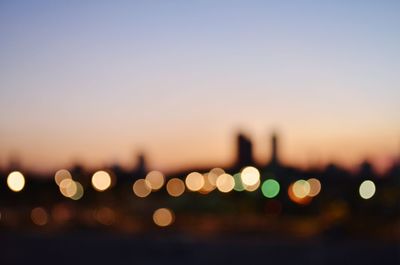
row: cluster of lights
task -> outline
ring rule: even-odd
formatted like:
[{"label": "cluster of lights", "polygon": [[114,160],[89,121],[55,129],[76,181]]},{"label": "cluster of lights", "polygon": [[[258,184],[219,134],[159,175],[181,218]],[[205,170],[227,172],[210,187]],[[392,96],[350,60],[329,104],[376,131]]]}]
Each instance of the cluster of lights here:
[{"label": "cluster of lights", "polygon": [[[152,192],[158,191],[165,185],[169,195],[173,197],[178,197],[182,195],[186,189],[192,192],[198,192],[203,194],[207,194],[215,189],[223,193],[227,193],[233,190],[238,191],[247,191],[252,192],[258,189],[261,183],[259,169],[249,166],[244,168],[240,172],[233,175],[227,174],[222,168],[214,168],[204,174],[196,172],[189,173],[186,177],[184,181],[178,178],[172,178],[167,181],[164,175],[159,171],[152,171],[147,174],[145,178],[136,180],[132,188],[135,195],[142,198],[146,197]],[[307,180],[300,179],[290,185],[288,189],[289,198],[293,201],[300,204],[307,204],[311,199],[319,194],[321,190],[321,184],[319,180],[315,178],[311,178]],[[84,188],[80,182],[73,180],[71,173],[65,169],[61,169],[56,172],[54,179],[59,188],[62,195],[73,200],[78,200],[84,195]],[[112,177],[108,172],[101,170],[94,173],[91,179],[91,182],[94,189],[100,192],[104,191],[110,188],[112,184]],[[25,186],[25,177],[20,171],[12,171],[7,178],[7,184],[10,190],[17,192],[22,191]],[[274,198],[280,193],[280,186],[279,182],[273,179],[266,179],[261,186],[261,192],[267,198]],[[376,187],[373,181],[367,180],[361,183],[359,187],[359,196],[364,199],[369,199],[373,197],[376,191]]]},{"label": "cluster of lights", "polygon": [[[259,169],[250,166],[244,168],[238,173],[231,175],[227,173],[221,168],[214,168],[208,172],[203,174],[196,172],[189,173],[184,180],[177,178],[172,178],[167,181],[164,175],[158,171],[152,171],[147,174],[145,178],[136,180],[132,187],[134,194],[138,197],[144,198],[153,192],[160,190],[164,185],[168,194],[173,197],[179,197],[187,190],[191,192],[198,192],[202,194],[207,194],[216,189],[222,193],[228,193],[234,190],[240,192],[244,191],[251,192],[256,191],[261,185],[261,192],[264,197],[269,198],[275,198],[279,193],[281,189],[279,182],[277,180],[270,178],[261,183]],[[311,178],[307,180],[300,179],[290,184],[288,188],[288,195],[291,200],[296,203],[302,205],[308,204],[312,199],[320,193],[321,189],[321,184],[319,180],[315,178]],[[73,200],[79,200],[84,195],[84,189],[81,183],[74,180],[70,172],[64,168],[55,173],[54,179],[62,195]],[[108,172],[101,170],[94,173],[91,179],[91,183],[94,189],[99,192],[103,192],[112,186],[113,178]],[[175,220],[175,214],[171,209],[165,208],[159,208],[154,211],[152,218],[155,225],[162,227],[170,226]],[[116,219],[114,211],[106,206],[95,210],[93,217],[100,223],[104,225],[112,225]],[[18,192],[22,191],[25,185],[25,178],[21,172],[17,171],[12,171],[7,178],[7,184],[10,190],[14,192]],[[49,220],[49,215],[45,209],[41,207],[36,207],[31,210],[31,219],[33,223],[39,226],[43,226],[47,224]],[[361,198],[366,200],[372,198],[376,191],[376,187],[373,181],[367,180],[361,183],[359,187],[359,194]],[[55,221],[63,222],[71,217],[71,213],[64,207],[61,206],[54,209],[53,217]]]},{"label": "cluster of lights", "polygon": [[65,197],[69,198],[73,200],[78,200],[82,198],[84,194],[84,189],[81,183],[72,179],[72,175],[69,171],[65,169],[62,169],[57,171],[54,177],[56,183],[59,187],[60,193]]},{"label": "cluster of lights", "polygon": [[[94,220],[103,225],[108,226],[113,225],[116,221],[116,213],[111,208],[107,207],[101,207],[94,210],[92,216]],[[171,225],[175,221],[175,216],[172,210],[167,208],[160,208],[155,210],[153,214],[153,221],[157,226],[164,227]],[[32,223],[38,226],[44,226],[48,224],[50,220],[50,215],[46,209],[42,207],[36,207],[31,210],[30,215]],[[69,210],[62,205],[56,205],[53,210],[52,216],[54,220],[59,223],[63,223],[70,218],[70,214]]]},{"label": "cluster of lights", "polygon": [[[239,192],[244,191],[252,192],[261,187],[261,192],[265,198],[274,198],[279,194],[281,187],[277,180],[270,178],[261,183],[259,169],[249,166],[244,168],[238,173],[231,175],[227,173],[221,168],[213,168],[209,172],[202,174],[198,172],[192,172],[188,174],[184,180],[177,178],[172,178],[167,181],[164,175],[159,171],[152,171],[147,174],[145,178],[136,180],[132,187],[134,193],[137,197],[144,198],[150,194],[159,190],[165,186],[167,193],[173,197],[179,197],[187,190],[191,192],[198,192],[202,194],[207,194],[215,189],[222,193],[228,193],[234,190]],[[321,192],[321,184],[319,180],[315,178],[311,178],[307,180],[300,179],[290,184],[288,188],[288,195],[291,200],[298,204],[307,204]],[[84,195],[84,188],[80,182],[73,180],[71,173],[65,169],[61,169],[56,172],[54,179],[62,195],[73,200],[79,200]],[[91,184],[96,191],[102,192],[110,188],[112,184],[112,176],[106,171],[101,170],[94,173],[91,179]],[[156,225],[161,226],[168,226],[174,222],[174,214],[171,209],[161,208],[155,211],[153,215],[153,220]],[[17,171],[12,171],[7,178],[7,185],[13,192],[18,192],[22,191],[25,185],[25,178],[21,172]],[[376,191],[375,183],[369,179],[361,183],[359,187],[359,196],[364,199],[369,199],[373,197]],[[48,218],[47,213],[42,207],[32,209],[31,216],[33,222],[38,225],[46,225]],[[113,218],[102,218],[105,216],[112,216],[107,208],[98,210],[96,219],[100,219],[101,223],[109,224]]]},{"label": "cluster of lights", "polygon": [[[173,197],[179,197],[187,190],[191,192],[197,192],[203,194],[207,194],[216,189],[217,190],[222,193],[228,193],[234,190],[237,191],[243,191],[254,192],[259,188],[261,183],[259,170],[257,168],[249,166],[242,169],[239,173],[232,175],[228,174],[222,168],[214,168],[203,174],[196,172],[192,172],[187,175],[184,180],[177,178],[172,178],[167,181],[166,182],[165,177],[160,171],[152,171],[148,173],[146,177],[135,181],[132,187],[133,192],[137,197],[144,198],[151,194],[151,193],[160,190],[165,184],[167,193]],[[280,188],[279,184],[276,180],[270,179],[263,182],[262,192],[266,198],[273,198],[278,195]]]},{"label": "cluster of lights", "polygon": [[134,194],[139,197],[144,198],[148,196],[153,190],[153,192],[157,191],[162,188],[165,183],[165,177],[161,172],[157,171],[150,171],[146,176],[144,179],[139,179],[135,181],[132,187]]},{"label": "cluster of lights", "polygon": [[315,178],[311,178],[307,180],[300,179],[290,185],[288,189],[288,194],[290,199],[294,202],[300,204],[307,204],[311,201],[313,197],[317,196],[320,193],[321,189],[321,184],[319,180]]}]

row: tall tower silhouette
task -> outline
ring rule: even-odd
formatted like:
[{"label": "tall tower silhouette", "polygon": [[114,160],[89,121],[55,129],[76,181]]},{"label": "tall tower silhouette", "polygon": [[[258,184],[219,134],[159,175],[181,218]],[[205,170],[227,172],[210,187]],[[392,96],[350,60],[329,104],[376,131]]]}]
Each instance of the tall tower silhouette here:
[{"label": "tall tower silhouette", "polygon": [[146,172],[147,172],[147,168],[145,156],[143,153],[140,153],[137,158],[137,163],[135,171],[138,177],[142,177],[145,176]]},{"label": "tall tower silhouette", "polygon": [[240,133],[237,137],[237,151],[236,166],[239,168],[249,165],[253,165],[254,163],[252,149],[252,144],[249,138],[248,138],[244,135]]},{"label": "tall tower silhouette", "polygon": [[278,166],[279,165],[278,148],[278,137],[276,133],[273,133],[271,137],[271,159],[270,164],[274,166]]}]

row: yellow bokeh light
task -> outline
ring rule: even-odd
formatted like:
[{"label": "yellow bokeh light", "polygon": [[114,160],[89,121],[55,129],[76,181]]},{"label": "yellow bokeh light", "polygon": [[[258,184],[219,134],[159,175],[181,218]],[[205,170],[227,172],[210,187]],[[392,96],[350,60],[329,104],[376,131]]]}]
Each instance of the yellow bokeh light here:
[{"label": "yellow bokeh light", "polygon": [[59,189],[62,195],[66,197],[70,198],[76,194],[78,189],[77,186],[76,182],[71,179],[65,179],[60,182]]},{"label": "yellow bokeh light", "polygon": [[211,185],[216,186],[216,181],[219,176],[225,173],[225,171],[221,168],[212,168],[207,175],[207,178]]},{"label": "yellow bokeh light", "polygon": [[310,185],[307,181],[303,180],[298,180],[293,184],[292,189],[294,196],[301,199],[302,198],[304,198],[309,195],[311,189]]},{"label": "yellow bokeh light", "polygon": [[104,191],[110,187],[111,185],[111,178],[110,174],[105,171],[98,171],[92,176],[92,180],[91,181],[94,188],[98,191]]},{"label": "yellow bokeh light", "polygon": [[84,190],[82,185],[79,182],[75,181],[76,189],[76,191],[70,198],[74,200],[78,200],[82,198],[84,194]]},{"label": "yellow bokeh light", "polygon": [[18,192],[20,191],[24,188],[25,184],[25,179],[22,173],[18,171],[14,171],[10,173],[7,178],[7,184],[11,191]]},{"label": "yellow bokeh light", "polygon": [[257,168],[249,166],[250,167],[245,167],[241,172],[241,176],[242,182],[244,185],[251,186],[256,184],[256,183],[260,181],[260,173]]},{"label": "yellow bokeh light", "polygon": [[145,179],[147,180],[150,185],[151,189],[155,191],[156,190],[158,190],[164,185],[165,179],[164,175],[161,172],[157,171],[152,171],[148,173]]},{"label": "yellow bokeh light", "polygon": [[203,175],[197,172],[193,172],[189,174],[188,174],[185,180],[186,185],[189,190],[192,191],[199,191],[204,185],[204,179]]},{"label": "yellow bokeh light", "polygon": [[150,184],[147,180],[143,179],[137,179],[133,185],[133,191],[136,196],[143,198],[148,196],[151,192],[151,188]]},{"label": "yellow bokeh light", "polygon": [[359,192],[360,196],[364,199],[369,199],[373,197],[376,191],[375,183],[370,180],[367,180],[362,182],[359,188]]},{"label": "yellow bokeh light", "polygon": [[310,203],[312,199],[312,197],[306,196],[301,198],[295,195],[294,192],[294,183],[293,183],[289,185],[288,190],[288,195],[291,201],[292,201],[300,205],[306,205]]},{"label": "yellow bokeh light", "polygon": [[163,227],[168,226],[172,224],[174,220],[174,216],[173,212],[169,209],[165,208],[158,208],[153,214],[153,220],[156,225]]},{"label": "yellow bokeh light", "polygon": [[308,196],[314,197],[318,195],[320,193],[321,189],[321,184],[319,180],[315,178],[310,178],[312,179],[308,179],[307,181],[310,187],[310,190]]},{"label": "yellow bokeh light", "polygon": [[253,192],[257,190],[260,186],[261,181],[260,180],[259,178],[258,180],[255,184],[251,185],[247,185],[243,184],[245,190],[249,192]]},{"label": "yellow bokeh light", "polygon": [[39,226],[42,226],[47,224],[48,220],[48,215],[45,209],[41,207],[37,207],[37,208],[32,209],[31,214],[31,219],[33,223]]},{"label": "yellow bokeh light", "polygon": [[226,193],[232,191],[235,185],[235,183],[234,178],[230,175],[225,173],[221,175],[217,178],[216,185],[219,191]]},{"label": "yellow bokeh light", "polygon": [[180,179],[176,178],[171,178],[167,183],[166,187],[168,194],[174,197],[178,197],[183,194],[185,190],[185,186],[184,182]]},{"label": "yellow bokeh light", "polygon": [[204,173],[206,174],[203,174],[204,181],[204,185],[203,186],[199,192],[203,194],[207,194],[214,190],[216,187],[216,186],[212,184],[209,178],[209,173]]},{"label": "yellow bokeh light", "polygon": [[54,179],[57,185],[60,185],[61,181],[65,179],[72,179],[72,175],[71,174],[68,170],[64,169],[62,169],[58,170],[55,174]]}]

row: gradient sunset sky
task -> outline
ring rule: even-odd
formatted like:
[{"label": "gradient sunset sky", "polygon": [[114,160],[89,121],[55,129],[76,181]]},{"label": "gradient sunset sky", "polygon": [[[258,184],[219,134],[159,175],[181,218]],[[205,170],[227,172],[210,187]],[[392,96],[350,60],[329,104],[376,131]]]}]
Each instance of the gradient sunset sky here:
[{"label": "gradient sunset sky", "polygon": [[269,136],[274,129],[280,134],[282,160],[289,164],[302,166],[319,165],[332,161],[347,166],[357,165],[367,157],[381,167],[393,161],[400,147],[400,1],[139,1],[2,1],[0,7],[0,166],[5,167],[13,157],[18,158],[24,167],[42,171],[51,170],[78,162],[95,168],[117,162],[126,166],[133,165],[136,155],[142,151],[146,154],[150,167],[155,169],[170,170],[193,165],[228,165],[234,158],[236,132],[242,131],[254,140],[256,157],[262,163],[269,159]]}]

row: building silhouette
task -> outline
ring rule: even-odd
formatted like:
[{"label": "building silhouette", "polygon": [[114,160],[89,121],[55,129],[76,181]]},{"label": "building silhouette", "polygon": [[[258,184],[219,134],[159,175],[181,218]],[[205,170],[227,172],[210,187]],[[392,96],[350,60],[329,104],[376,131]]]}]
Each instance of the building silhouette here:
[{"label": "building silhouette", "polygon": [[271,137],[271,156],[270,165],[276,167],[280,165],[279,157],[278,154],[279,150],[278,145],[278,137],[276,133],[273,133]]},{"label": "building silhouette", "polygon": [[237,156],[235,166],[235,168],[239,169],[246,166],[250,165],[254,165],[253,152],[253,146],[251,140],[243,134],[239,133],[237,137]]}]

